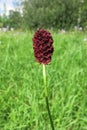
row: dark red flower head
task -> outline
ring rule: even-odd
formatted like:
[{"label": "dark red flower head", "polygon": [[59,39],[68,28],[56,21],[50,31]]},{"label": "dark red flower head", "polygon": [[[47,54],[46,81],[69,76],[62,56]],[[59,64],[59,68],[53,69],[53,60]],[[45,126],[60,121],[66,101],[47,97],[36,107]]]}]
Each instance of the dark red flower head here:
[{"label": "dark red flower head", "polygon": [[40,30],[36,31],[35,35],[34,33],[33,44],[34,54],[37,62],[41,63],[46,65],[47,64],[50,62],[51,62],[51,57],[53,53],[53,49],[54,51],[53,47],[52,43],[53,45],[53,40],[51,35],[50,32],[47,31],[43,29],[38,29]]}]

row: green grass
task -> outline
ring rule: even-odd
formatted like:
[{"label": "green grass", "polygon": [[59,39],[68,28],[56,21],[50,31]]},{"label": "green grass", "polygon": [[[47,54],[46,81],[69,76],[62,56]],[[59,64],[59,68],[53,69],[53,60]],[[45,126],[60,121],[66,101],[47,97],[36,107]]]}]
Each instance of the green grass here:
[{"label": "green grass", "polygon": [[[44,95],[44,90],[42,72],[42,66],[35,62],[35,59],[33,54],[32,41],[33,33],[27,32],[23,33],[13,32],[8,32],[6,33],[0,33],[0,42],[1,40],[0,49],[0,130],[51,130],[49,119],[47,113]],[[87,130],[87,43],[84,43],[83,39],[87,36],[87,34],[81,33],[68,33],[62,34],[52,33],[54,40],[54,48],[55,50],[52,58],[52,62],[46,66],[47,76],[47,84],[49,95],[50,107],[55,127],[55,130]]]}]

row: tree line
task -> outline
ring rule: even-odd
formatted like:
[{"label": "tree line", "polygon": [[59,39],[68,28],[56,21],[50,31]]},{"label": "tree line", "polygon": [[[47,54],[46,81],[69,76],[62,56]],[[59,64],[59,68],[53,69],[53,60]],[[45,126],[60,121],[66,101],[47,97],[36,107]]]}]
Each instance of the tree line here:
[{"label": "tree line", "polygon": [[47,28],[52,29],[50,28],[59,29],[65,29],[67,30],[71,28],[71,30],[75,26],[86,28],[87,26],[87,0],[21,0],[20,4],[22,4],[19,6],[22,6],[22,13],[19,12],[21,11],[14,11],[12,10],[10,11],[8,16],[4,15],[2,18],[0,15],[0,27],[3,26],[7,26],[17,28],[29,29],[42,28]]}]

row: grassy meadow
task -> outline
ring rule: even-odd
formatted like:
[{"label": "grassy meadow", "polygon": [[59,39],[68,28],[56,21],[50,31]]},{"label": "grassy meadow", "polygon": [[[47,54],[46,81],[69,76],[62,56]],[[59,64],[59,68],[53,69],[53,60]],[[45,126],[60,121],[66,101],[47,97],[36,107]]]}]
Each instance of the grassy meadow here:
[{"label": "grassy meadow", "polygon": [[[50,124],[47,112],[44,94],[43,80],[42,73],[42,65],[38,64],[35,60],[33,53],[32,43],[32,39],[34,32],[17,32],[6,32],[0,33],[0,130],[51,130]],[[87,37],[87,33],[75,32],[61,33],[57,33],[51,32],[54,40],[54,51],[51,63],[46,66],[47,78],[47,84],[49,95],[49,99],[51,112],[55,128],[55,130],[87,130],[87,41],[83,39]]]}]

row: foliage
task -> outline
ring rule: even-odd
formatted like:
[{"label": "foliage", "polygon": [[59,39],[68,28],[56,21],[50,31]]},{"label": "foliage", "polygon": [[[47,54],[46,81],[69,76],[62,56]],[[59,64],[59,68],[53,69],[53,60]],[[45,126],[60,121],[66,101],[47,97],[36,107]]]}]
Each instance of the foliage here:
[{"label": "foliage", "polygon": [[3,27],[2,18],[0,15],[0,28]]},{"label": "foliage", "polygon": [[81,24],[83,27],[87,26],[87,0],[84,0],[84,3],[82,3],[83,6],[81,8]]},{"label": "foliage", "polygon": [[22,23],[22,19],[21,15],[19,11],[16,11],[10,10],[9,15],[9,27],[20,28]]},{"label": "foliage", "polygon": [[[43,96],[44,92],[43,91],[43,82],[42,75],[42,66],[37,63],[34,58],[32,45],[32,41],[33,33],[27,32],[9,32],[0,34],[0,71],[0,130],[51,130],[44,101]],[[83,40],[87,35],[87,34],[74,32],[62,34],[56,33],[53,32],[54,46],[55,50],[53,55],[52,62],[47,67],[47,84],[49,93],[49,97],[52,115],[54,123],[56,130],[86,130],[87,128],[87,59],[87,40],[85,43]]]},{"label": "foliage", "polygon": [[79,10],[80,6],[79,2],[80,4],[79,0],[70,0],[72,1],[68,0],[67,1],[63,0],[42,0],[44,1],[36,0],[38,1],[34,0],[25,0],[23,4],[24,8],[23,9],[24,13],[24,17],[26,25],[30,28],[36,28],[40,27],[47,28],[56,28],[63,29],[61,28],[70,29],[68,28],[73,27],[78,24]]},{"label": "foliage", "polygon": [[[57,30],[60,29],[64,29],[68,30],[74,28],[74,26],[83,27],[84,29],[87,25],[87,0],[20,0],[16,0],[14,3],[16,2],[16,6],[17,5],[19,9],[14,11],[11,10],[8,17],[7,18],[4,11],[4,18],[2,22],[4,27],[5,26],[9,25],[10,27],[11,25],[16,28],[30,29],[42,28],[46,28],[53,29],[53,28]],[[20,7],[22,11],[22,13],[20,13],[20,12]]]}]

